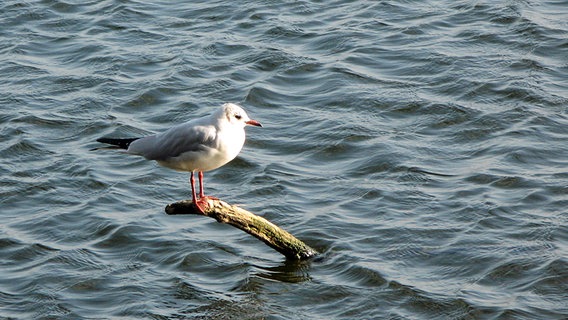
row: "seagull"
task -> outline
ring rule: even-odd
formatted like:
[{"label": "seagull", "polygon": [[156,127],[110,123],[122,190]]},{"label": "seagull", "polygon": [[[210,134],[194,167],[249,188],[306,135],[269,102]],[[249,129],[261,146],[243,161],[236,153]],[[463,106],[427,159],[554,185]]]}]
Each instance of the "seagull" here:
[{"label": "seagull", "polygon": [[[203,215],[207,199],[218,199],[204,195],[203,172],[217,169],[234,159],[240,153],[245,141],[245,126],[249,125],[253,126],[262,127],[260,122],[250,119],[246,112],[237,104],[225,103],[212,114],[175,126],[164,132],[144,137],[119,139],[113,138],[100,138],[95,141],[112,145],[109,149],[125,149],[127,154],[138,155],[150,160],[155,160],[159,165],[179,171],[190,172],[189,182],[192,190],[192,202]],[[197,198],[194,174],[198,172],[200,190]]]}]

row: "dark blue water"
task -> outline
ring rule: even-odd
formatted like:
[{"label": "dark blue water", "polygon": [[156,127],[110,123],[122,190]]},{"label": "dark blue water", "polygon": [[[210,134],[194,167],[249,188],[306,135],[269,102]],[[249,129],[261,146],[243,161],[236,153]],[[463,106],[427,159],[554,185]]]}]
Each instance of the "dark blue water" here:
[{"label": "dark blue water", "polygon": [[[568,1],[239,1],[86,1],[6,1],[0,3],[0,319],[565,319],[568,315]],[[166,204],[191,197],[186,174],[168,170],[139,158],[118,153],[89,151],[100,136],[130,137],[159,132],[175,124],[208,114],[223,102],[237,102],[265,126],[248,130],[247,143],[237,159],[205,176],[206,192],[268,218],[322,253],[314,260],[293,263],[244,232],[202,216],[166,216]]]}]

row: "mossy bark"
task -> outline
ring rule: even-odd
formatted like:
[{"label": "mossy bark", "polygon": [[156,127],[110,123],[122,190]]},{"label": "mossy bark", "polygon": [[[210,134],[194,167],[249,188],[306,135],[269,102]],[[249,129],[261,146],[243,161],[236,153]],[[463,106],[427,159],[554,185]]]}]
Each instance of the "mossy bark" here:
[{"label": "mossy bark", "polygon": [[267,220],[250,212],[238,207],[216,199],[207,199],[207,205],[203,213],[196,209],[191,200],[184,200],[167,205],[165,209],[166,213],[170,215],[185,214],[194,214],[207,216],[215,219],[219,222],[229,224],[246,232],[259,239],[288,258],[294,260],[304,260],[315,256],[318,252],[286,231]]}]

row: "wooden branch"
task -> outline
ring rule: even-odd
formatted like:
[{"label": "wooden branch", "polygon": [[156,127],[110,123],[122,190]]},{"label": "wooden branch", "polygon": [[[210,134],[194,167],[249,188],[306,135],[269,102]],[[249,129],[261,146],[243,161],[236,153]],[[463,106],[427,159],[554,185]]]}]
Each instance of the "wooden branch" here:
[{"label": "wooden branch", "polygon": [[284,230],[267,220],[250,212],[222,201],[214,199],[207,199],[207,205],[205,209],[205,213],[201,213],[190,200],[184,200],[167,205],[165,210],[168,215],[187,214],[195,214],[207,216],[215,219],[221,223],[227,223],[246,232],[259,239],[288,258],[294,260],[301,260],[310,258],[317,255],[317,251],[313,249]]}]

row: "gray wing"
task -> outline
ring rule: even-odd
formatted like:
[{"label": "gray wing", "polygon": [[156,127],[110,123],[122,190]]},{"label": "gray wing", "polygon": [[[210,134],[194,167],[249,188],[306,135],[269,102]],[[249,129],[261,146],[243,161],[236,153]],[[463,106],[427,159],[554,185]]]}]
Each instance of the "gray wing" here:
[{"label": "gray wing", "polygon": [[193,123],[186,123],[174,127],[162,133],[142,138],[131,143],[127,151],[128,153],[140,155],[150,160],[166,161],[171,158],[176,157],[186,152],[194,152],[203,151],[207,149],[216,147],[216,130],[214,126],[208,125],[196,125]]}]

